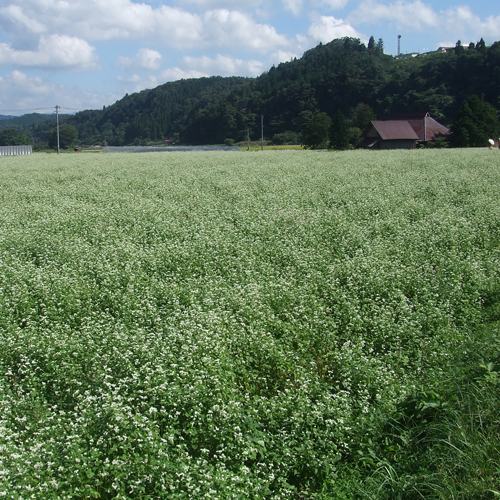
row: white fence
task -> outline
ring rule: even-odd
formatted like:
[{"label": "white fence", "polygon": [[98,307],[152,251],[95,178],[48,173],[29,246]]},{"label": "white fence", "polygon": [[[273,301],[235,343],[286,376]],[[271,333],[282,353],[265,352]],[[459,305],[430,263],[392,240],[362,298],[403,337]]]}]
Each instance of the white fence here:
[{"label": "white fence", "polygon": [[0,156],[13,155],[28,155],[32,154],[32,146],[30,145],[19,145],[15,146],[0,146]]}]

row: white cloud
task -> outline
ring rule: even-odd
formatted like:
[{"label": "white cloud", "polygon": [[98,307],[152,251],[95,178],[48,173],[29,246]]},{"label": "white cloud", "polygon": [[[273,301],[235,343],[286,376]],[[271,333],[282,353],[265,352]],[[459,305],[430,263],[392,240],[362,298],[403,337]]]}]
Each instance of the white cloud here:
[{"label": "white cloud", "polygon": [[285,8],[286,9],[292,12],[295,16],[299,16],[302,10],[303,4],[303,0],[282,0],[283,4]]},{"label": "white cloud", "polygon": [[333,10],[341,9],[345,7],[349,0],[317,0],[314,2],[315,6],[319,6],[323,5]]},{"label": "white cloud", "polygon": [[341,19],[338,19],[332,16],[313,15],[313,21],[309,28],[308,33],[314,41],[326,43],[334,39],[346,37],[360,38],[364,41],[366,37],[357,31],[352,25]]},{"label": "white cloud", "polygon": [[22,91],[22,90],[27,91],[32,95],[42,95],[47,94],[50,90],[50,85],[44,83],[42,79],[38,77],[29,78],[27,75],[17,70],[15,70],[4,78],[2,81],[2,90],[5,91],[9,89],[15,88]]},{"label": "white cloud", "polygon": [[46,36],[44,35],[40,37],[38,46],[36,50],[15,50],[8,44],[0,43],[0,65],[9,65],[39,67],[44,67],[54,69],[87,69],[95,67],[96,63],[96,57],[94,53],[94,48],[85,41],[79,38],[62,35],[52,35]]},{"label": "white cloud", "polygon": [[23,35],[24,20],[15,16],[16,10],[23,12],[26,18],[34,19],[49,32],[56,32],[79,36],[89,40],[136,39],[161,39],[170,43],[175,47],[177,40],[179,45],[191,39],[196,44],[197,34],[203,27],[199,16],[178,8],[162,5],[156,8],[144,3],[134,2],[130,0],[71,0],[71,2],[54,0],[19,0],[3,9],[10,13],[10,21],[17,26],[16,37],[22,40]]},{"label": "white cloud", "polygon": [[120,56],[117,61],[117,65],[124,68],[129,67],[138,67],[151,70],[155,70],[159,68],[161,62],[162,56],[158,51],[149,49],[140,49],[135,57],[130,58],[124,56]]},{"label": "white cloud", "polygon": [[178,66],[164,70],[161,74],[162,81],[174,81],[184,79],[206,77],[217,75],[218,76],[243,76],[252,77],[259,76],[267,69],[267,65],[260,61],[256,60],[245,60],[219,54],[215,57],[202,56],[200,57],[191,57],[187,56],[183,57]]},{"label": "white cloud", "polygon": [[204,42],[203,46],[222,47],[229,47],[232,49],[242,49],[248,51],[253,51],[263,53],[268,53],[278,49],[289,46],[290,42],[286,36],[278,34],[272,25],[256,23],[249,15],[236,11],[220,10],[208,11],[204,16],[204,28],[203,32]]},{"label": "white cloud", "polygon": [[46,32],[46,27],[35,19],[30,17],[24,13],[20,6],[11,4],[7,6],[0,9],[0,15],[5,19],[3,20],[8,20],[22,28],[27,29],[33,33],[40,34]]},{"label": "white cloud", "polygon": [[162,79],[166,82],[171,81],[175,81],[183,79],[198,78],[210,76],[210,73],[205,73],[196,69],[191,69],[185,70],[178,67],[170,68],[163,71],[161,74]]},{"label": "white cloud", "polygon": [[270,62],[270,64],[264,69],[270,69],[268,68],[274,64],[278,64],[282,62],[288,62],[294,59],[294,58],[298,58],[302,55],[295,52],[286,51],[282,51],[280,50],[271,55]]},{"label": "white cloud", "polygon": [[[421,31],[439,28],[439,36],[444,40],[461,39],[464,44],[484,38],[487,43],[491,43],[498,39],[500,31],[500,16],[489,15],[484,21],[467,6],[458,6],[437,12],[428,4],[420,0],[408,1],[399,0],[385,5],[375,0],[363,0],[357,9],[349,14],[347,21],[354,25],[392,23],[399,29],[404,29],[410,31]],[[441,45],[445,46],[444,41]]]},{"label": "white cloud", "polygon": [[492,43],[498,40],[500,31],[500,16],[489,16],[484,23],[481,23],[481,28],[485,39],[488,43]]},{"label": "white cloud", "polygon": [[145,78],[142,77],[136,74],[134,74],[128,77],[118,77],[118,81],[124,84],[122,90],[123,94],[128,93],[138,92],[145,89],[155,88],[161,83],[156,76],[151,75]]},{"label": "white cloud", "polygon": [[412,2],[405,2],[400,0],[391,4],[381,4],[374,0],[365,0],[359,5],[357,9],[350,13],[347,20],[353,24],[375,24],[387,21],[393,21],[398,28],[404,28],[414,30],[420,30],[426,28],[433,28],[439,26],[439,17],[430,6],[424,3],[420,0],[416,0]]},{"label": "white cloud", "polygon": [[187,56],[182,59],[182,66],[189,71],[198,71],[205,75],[232,76],[236,75],[241,76],[250,76],[254,77],[260,75],[265,69],[261,61],[253,60],[244,60],[228,56],[218,55],[214,58],[206,56],[198,57],[191,57]]},{"label": "white cloud", "polygon": [[187,3],[196,5],[201,8],[206,9],[212,9],[223,8],[232,9],[236,8],[240,10],[246,9],[247,10],[259,6],[264,0],[247,0],[243,2],[232,0],[183,0],[183,4]]},{"label": "white cloud", "polygon": [[[5,8],[11,12],[11,20],[17,25],[16,36],[18,40],[24,37],[23,28],[28,19],[38,19],[39,29],[80,37],[89,40],[120,40],[133,39],[160,42],[177,49],[204,48],[227,46],[237,49],[267,53],[290,44],[286,36],[278,34],[273,26],[256,22],[249,14],[235,10],[223,9],[208,10],[200,14],[189,12],[180,8],[162,5],[155,8],[145,3],[137,3],[130,0],[74,0],[70,2],[51,0],[19,0],[16,6],[10,5]],[[231,3],[227,1],[209,1],[210,6]],[[26,19],[12,14],[24,11]],[[254,6],[260,2],[253,1]]]},{"label": "white cloud", "polygon": [[447,33],[456,35],[457,40],[461,38],[463,43],[472,41],[477,42],[482,36],[487,43],[492,43],[497,40],[500,32],[500,16],[489,16],[483,21],[466,6],[459,6],[447,10],[441,13],[440,20],[440,25]]},{"label": "white cloud", "polygon": [[[308,7],[308,9],[313,8],[320,8],[325,7],[330,10],[334,10],[341,9],[345,7],[349,0],[310,0]],[[297,17],[301,15],[303,11],[304,4],[304,0],[282,0],[283,5],[286,10],[290,11],[293,15]]]},{"label": "white cloud", "polygon": [[9,114],[21,114],[28,111],[45,109],[49,112],[54,109],[56,104],[71,109],[91,109],[102,108],[103,104],[111,103],[122,97],[122,95],[106,95],[99,93],[92,89],[82,90],[73,86],[62,85],[37,77],[29,77],[23,72],[16,70],[0,78],[0,102],[3,103],[2,108],[8,103]]}]

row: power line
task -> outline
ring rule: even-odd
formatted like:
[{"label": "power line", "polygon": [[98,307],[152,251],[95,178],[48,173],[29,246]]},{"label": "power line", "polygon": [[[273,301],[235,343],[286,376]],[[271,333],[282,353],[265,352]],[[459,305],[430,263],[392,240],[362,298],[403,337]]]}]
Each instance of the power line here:
[{"label": "power line", "polygon": [[35,108],[17,109],[10,109],[4,110],[0,109],[0,113],[9,112],[29,111],[33,111],[46,110],[53,109],[53,107],[46,107],[44,108]]},{"label": "power line", "polygon": [[60,107],[60,109],[63,109],[77,111],[85,111],[84,109],[72,108],[64,107]]},{"label": "power line", "polygon": [[[52,107],[36,108],[15,109],[0,109],[0,113],[12,112],[29,111],[35,111],[50,110],[54,108],[53,105]],[[63,107],[59,106],[59,109],[62,109],[76,111],[85,111],[84,109],[74,108]]]}]

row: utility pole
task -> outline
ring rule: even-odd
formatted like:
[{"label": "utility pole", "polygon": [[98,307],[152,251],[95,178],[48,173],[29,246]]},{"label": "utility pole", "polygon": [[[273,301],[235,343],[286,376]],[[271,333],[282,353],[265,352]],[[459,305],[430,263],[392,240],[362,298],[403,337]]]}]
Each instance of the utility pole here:
[{"label": "utility pole", "polygon": [[265,150],[264,149],[264,124],[263,126],[264,115],[261,115],[261,151]]},{"label": "utility pole", "polygon": [[249,127],[247,127],[247,148],[248,152],[250,148],[250,140],[249,131]]},{"label": "utility pole", "polygon": [[60,107],[57,105],[55,106],[56,112],[56,125],[57,143],[57,154],[61,153],[60,152],[59,130],[59,126],[58,113]]}]

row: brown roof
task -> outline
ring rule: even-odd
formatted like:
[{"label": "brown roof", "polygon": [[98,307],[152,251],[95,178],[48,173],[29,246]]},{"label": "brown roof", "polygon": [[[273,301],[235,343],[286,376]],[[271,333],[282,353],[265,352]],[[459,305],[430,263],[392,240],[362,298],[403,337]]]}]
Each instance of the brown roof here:
[{"label": "brown roof", "polygon": [[371,123],[383,140],[419,140],[418,136],[408,121],[400,120],[389,120],[385,121],[372,121]]},{"label": "brown roof", "polygon": [[[442,125],[430,116],[429,113],[423,112],[415,112],[413,113],[394,113],[389,116],[389,120],[403,120],[408,122],[416,132],[420,141],[431,141],[438,136],[445,136],[451,134],[448,128]],[[426,137],[424,139],[424,128]],[[425,125],[423,124],[425,119]]]},{"label": "brown roof", "polygon": [[[431,117],[426,117],[424,126],[424,119],[418,120],[419,119],[413,120],[407,120],[415,131],[421,141],[432,141],[436,136],[445,135],[449,135],[450,133],[449,129],[439,123]],[[425,137],[424,139],[424,128],[425,130]]]}]

